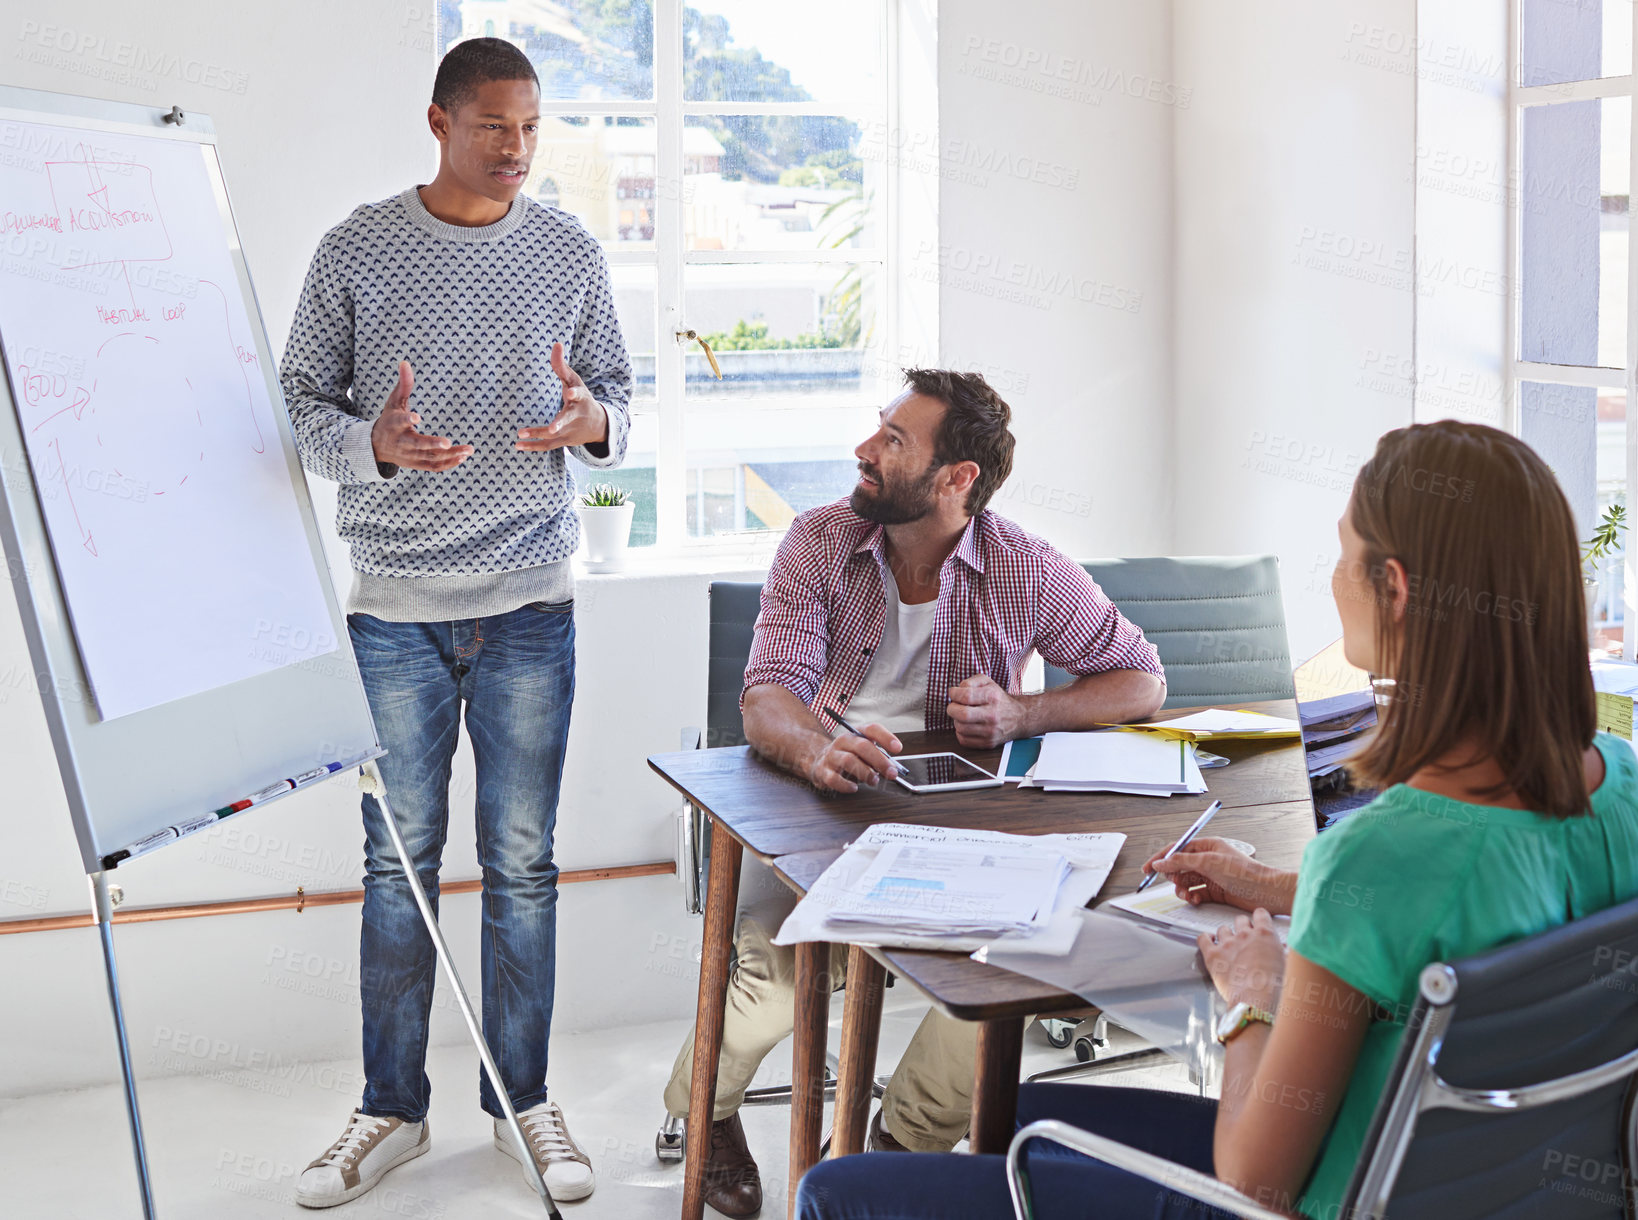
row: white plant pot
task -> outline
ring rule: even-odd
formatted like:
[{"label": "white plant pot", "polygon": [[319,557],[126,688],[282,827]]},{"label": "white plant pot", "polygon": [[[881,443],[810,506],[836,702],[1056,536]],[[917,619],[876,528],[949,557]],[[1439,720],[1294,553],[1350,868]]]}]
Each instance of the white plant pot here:
[{"label": "white plant pot", "polygon": [[623,570],[635,508],[635,504],[629,502],[623,505],[600,507],[577,506],[583,534],[583,545],[587,570],[594,573],[615,572]]}]

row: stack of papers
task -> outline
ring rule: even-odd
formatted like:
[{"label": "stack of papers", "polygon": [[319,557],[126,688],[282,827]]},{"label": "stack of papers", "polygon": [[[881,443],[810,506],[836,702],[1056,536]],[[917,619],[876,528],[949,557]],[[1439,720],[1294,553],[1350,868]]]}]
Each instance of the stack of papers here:
[{"label": "stack of papers", "polygon": [[1363,748],[1377,719],[1374,697],[1369,689],[1302,703],[1300,708],[1310,781],[1323,779],[1340,770],[1348,758]]},{"label": "stack of papers", "polygon": [[1123,727],[1160,733],[1192,740],[1214,739],[1269,739],[1301,736],[1301,728],[1297,721],[1253,712],[1222,709],[1208,709],[1178,718]]},{"label": "stack of papers", "polygon": [[1140,795],[1168,796],[1181,793],[1198,794],[1207,790],[1192,743],[1186,739],[1153,733],[1101,730],[1090,732],[1059,732],[1046,734],[1033,773],[1033,784],[1051,791],[1111,792]]},{"label": "stack of papers", "polygon": [[866,925],[939,935],[985,934],[993,937],[1040,927],[1047,923],[1070,865],[1061,854],[1024,839],[1016,845],[980,845],[893,843],[880,850],[871,866],[833,901],[829,918],[832,923]]},{"label": "stack of papers", "polygon": [[[826,941],[886,947],[969,951],[996,941],[1026,943],[1034,952],[1067,954],[1080,927],[1078,915],[1105,883],[1126,836],[1116,833],[1031,836],[902,824],[872,825],[825,870],[783,924],[773,942],[781,945]],[[1052,888],[1052,895],[1028,889],[1035,885]]]}]

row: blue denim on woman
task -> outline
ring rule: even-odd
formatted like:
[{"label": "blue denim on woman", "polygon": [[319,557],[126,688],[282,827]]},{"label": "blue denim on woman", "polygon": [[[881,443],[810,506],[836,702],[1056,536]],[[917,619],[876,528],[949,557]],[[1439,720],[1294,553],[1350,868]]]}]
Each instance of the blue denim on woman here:
[{"label": "blue denim on woman", "polygon": [[[1002,1156],[919,1153],[873,1153],[820,1162],[802,1178],[797,1199],[796,1220],[1010,1220],[1014,1215]],[[1175,1092],[1096,1085],[1024,1084],[1019,1089],[1017,1116],[1020,1126],[1043,1118],[1057,1119],[1210,1175],[1217,1102]],[[1176,1193],[1154,1182],[1039,1140],[1027,1152],[1033,1204],[1043,1220],[1232,1220],[1227,1213]]]},{"label": "blue denim on woman", "polygon": [[[477,852],[483,880],[481,950],[483,1027],[510,1097],[519,1112],[545,1100],[549,1032],[554,999],[557,869],[553,859],[553,834],[574,689],[574,602],[534,603],[507,614],[456,622],[400,624],[357,613],[348,617],[349,630],[380,740],[389,752],[380,762],[387,794],[423,886],[437,909],[441,858],[448,831],[449,784],[463,702],[475,762]],[[365,1090],[361,1109],[372,1116],[421,1121],[431,1098],[425,1060],[436,967],[434,951],[376,800],[363,798],[366,845],[365,895],[360,949]],[[491,1087],[480,1071],[480,1105],[493,1116],[503,1113]]]}]

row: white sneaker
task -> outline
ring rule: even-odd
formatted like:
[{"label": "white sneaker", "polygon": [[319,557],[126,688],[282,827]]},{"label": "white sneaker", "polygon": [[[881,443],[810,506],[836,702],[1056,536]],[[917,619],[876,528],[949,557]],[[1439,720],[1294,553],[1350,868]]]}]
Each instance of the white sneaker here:
[{"label": "white sneaker", "polygon": [[295,1201],[306,1208],[325,1208],[342,1204],[372,1189],[387,1171],[428,1151],[430,1144],[428,1123],[406,1123],[399,1119],[372,1117],[354,1109],[343,1133],[330,1148],[307,1167],[296,1182]]},{"label": "white sneaker", "polygon": [[[583,1199],[593,1194],[595,1179],[590,1160],[578,1147],[569,1134],[560,1108],[554,1102],[543,1102],[519,1114],[520,1123],[530,1144],[536,1169],[540,1172],[553,1199],[566,1202]],[[496,1118],[494,1122],[494,1142],[500,1150],[522,1163],[505,1119]]]}]

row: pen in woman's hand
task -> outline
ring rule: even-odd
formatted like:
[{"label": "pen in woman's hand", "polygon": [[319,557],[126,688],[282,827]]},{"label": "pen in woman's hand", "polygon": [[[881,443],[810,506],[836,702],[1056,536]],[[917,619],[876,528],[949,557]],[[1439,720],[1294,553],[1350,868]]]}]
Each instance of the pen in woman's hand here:
[{"label": "pen in woman's hand", "polygon": [[[1222,802],[1219,800],[1212,803],[1176,843],[1161,857],[1161,861],[1171,858],[1190,843],[1222,807]],[[1141,881],[1135,892],[1142,893],[1161,875],[1155,870]]]}]

